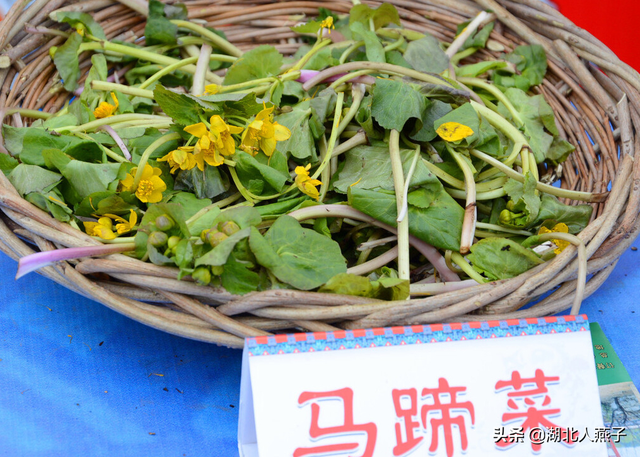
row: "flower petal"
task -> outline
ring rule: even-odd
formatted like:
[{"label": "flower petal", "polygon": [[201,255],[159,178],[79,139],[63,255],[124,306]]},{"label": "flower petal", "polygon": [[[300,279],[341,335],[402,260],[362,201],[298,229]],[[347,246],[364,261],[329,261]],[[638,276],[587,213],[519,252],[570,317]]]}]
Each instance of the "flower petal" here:
[{"label": "flower petal", "polygon": [[184,131],[198,138],[201,138],[206,135],[208,131],[206,125],[203,123],[197,123],[199,124],[194,124],[186,127],[185,126]]},{"label": "flower petal", "polygon": [[456,142],[468,137],[474,134],[474,131],[469,127],[465,125],[455,122],[448,122],[439,126],[436,132],[440,137],[446,141],[451,142]]},{"label": "flower petal", "polygon": [[274,136],[277,141],[284,141],[288,140],[291,136],[291,132],[288,128],[284,126],[279,124],[277,122],[273,124],[274,128]]}]

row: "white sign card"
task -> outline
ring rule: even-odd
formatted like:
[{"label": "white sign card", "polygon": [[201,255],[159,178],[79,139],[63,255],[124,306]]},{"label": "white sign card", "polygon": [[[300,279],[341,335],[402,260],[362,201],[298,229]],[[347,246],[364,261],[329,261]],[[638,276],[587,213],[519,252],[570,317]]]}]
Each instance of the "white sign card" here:
[{"label": "white sign card", "polygon": [[373,457],[408,456],[513,456],[606,457],[605,439],[600,439],[603,423],[588,321],[582,315],[550,318],[455,324],[447,324],[248,338],[244,348],[239,419],[239,449],[242,457],[325,456]]}]

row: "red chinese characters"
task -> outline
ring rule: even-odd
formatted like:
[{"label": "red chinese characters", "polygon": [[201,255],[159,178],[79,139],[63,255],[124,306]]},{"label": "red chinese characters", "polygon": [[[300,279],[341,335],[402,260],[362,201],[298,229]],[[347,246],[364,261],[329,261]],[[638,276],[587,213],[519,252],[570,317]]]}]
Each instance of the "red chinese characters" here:
[{"label": "red chinese characters", "polygon": [[[541,369],[537,369],[533,378],[522,378],[518,371],[512,372],[511,379],[507,381],[498,381],[495,386],[496,391],[512,389],[507,395],[509,399],[507,403],[510,411],[503,414],[502,419],[503,424],[518,421],[522,419],[520,436],[543,428],[549,430],[560,430],[561,441],[568,445],[573,445],[578,441],[578,437],[567,429],[558,426],[548,419],[561,413],[560,408],[552,408],[542,409],[538,407],[545,407],[551,404],[551,398],[547,395],[548,391],[547,384],[558,383],[560,377],[547,377]],[[510,435],[501,438],[496,443],[496,447],[503,449],[522,441],[518,437]],[[542,445],[531,436],[531,445],[534,452],[540,451]]]},{"label": "red chinese characters", "polygon": [[[299,397],[298,402],[299,406],[311,401],[311,417],[310,436],[313,440],[341,436],[356,433],[362,433],[366,435],[366,442],[364,452],[360,457],[373,457],[377,435],[377,427],[373,422],[360,425],[354,423],[353,406],[353,391],[350,387],[337,390],[325,392],[303,392]],[[344,420],[342,425],[323,427],[319,426],[320,406],[317,400],[327,400],[329,399],[341,400],[344,407]],[[359,442],[349,442],[345,443],[321,445],[312,447],[301,447],[296,449],[293,454],[294,457],[305,457],[303,456],[354,451],[359,447]]]},{"label": "red chinese characters", "polygon": [[[447,457],[454,456],[454,425],[459,430],[461,450],[466,452],[468,445],[467,431],[463,410],[469,414],[473,426],[475,419],[474,405],[469,401],[459,401],[458,396],[466,391],[466,387],[452,387],[445,378],[439,378],[438,388],[423,388],[421,395],[425,402],[420,411],[421,423],[413,419],[417,414],[417,394],[416,389],[399,390],[395,389],[392,393],[396,415],[404,422],[404,434],[400,424],[396,423],[395,429],[397,443],[393,450],[394,457],[404,455],[416,448],[421,442],[423,438],[414,436],[415,430],[420,424],[425,431],[431,430],[431,438],[429,452],[434,453],[439,447],[439,430],[443,431],[445,448]],[[402,408],[400,400],[404,397],[409,399],[409,408]]]}]

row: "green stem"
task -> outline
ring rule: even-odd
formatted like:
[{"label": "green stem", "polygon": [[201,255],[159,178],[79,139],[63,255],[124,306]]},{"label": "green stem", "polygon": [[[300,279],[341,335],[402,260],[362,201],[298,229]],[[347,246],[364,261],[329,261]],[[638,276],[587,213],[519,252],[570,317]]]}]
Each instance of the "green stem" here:
[{"label": "green stem", "polygon": [[466,199],[465,214],[463,222],[461,237],[460,253],[464,255],[468,253],[473,242],[473,238],[475,231],[475,227],[477,219],[476,192],[476,187],[473,172],[468,164],[461,154],[456,151],[447,143],[447,148],[464,174],[465,180]]},{"label": "green stem", "polygon": [[495,179],[488,181],[476,184],[476,192],[485,192],[494,190],[498,189],[502,187],[507,183],[509,178],[505,177],[500,177]]},{"label": "green stem", "polygon": [[345,75],[341,77],[332,83],[329,87],[335,90],[342,85],[358,77],[362,76],[367,75],[373,72],[372,70],[359,70],[361,71],[352,72]]},{"label": "green stem", "polygon": [[161,122],[157,122],[153,123],[146,120],[142,120],[140,121],[136,121],[119,123],[112,126],[113,130],[118,130],[135,127],[148,129],[149,128],[154,128],[159,130],[163,129],[167,129],[171,127],[173,121]]},{"label": "green stem", "polygon": [[[507,166],[512,166],[521,152],[522,148],[524,147],[524,143],[515,143],[512,152],[508,158],[503,162]],[[491,169],[481,173],[478,177],[478,181],[483,181],[492,177],[502,172],[496,168],[491,168]]]},{"label": "green stem", "polygon": [[163,121],[172,122],[172,119],[166,116],[139,114],[122,114],[100,119],[78,126],[69,126],[52,129],[57,132],[73,132],[93,130],[104,125],[112,125],[124,122],[147,120],[150,122],[154,121],[158,122]]},{"label": "green stem", "polygon": [[[399,143],[400,139],[400,133],[393,128],[390,133],[389,144],[389,149],[396,199],[397,214],[401,215],[404,205],[404,175]],[[407,216],[397,222],[398,252],[398,270],[399,278],[405,280],[410,280],[409,237],[409,220]]]},{"label": "green stem", "polygon": [[476,226],[481,229],[488,230],[497,231],[517,235],[527,236],[528,237],[533,235],[532,233],[522,230],[512,229],[504,227],[494,224],[487,223],[477,222]]},{"label": "green stem", "polygon": [[91,88],[95,90],[108,92],[113,91],[117,91],[122,93],[126,95],[136,96],[149,99],[154,99],[154,95],[153,91],[141,89],[125,85],[108,82],[93,80],[91,83]]},{"label": "green stem", "polygon": [[187,226],[190,226],[207,213],[211,210],[215,208],[222,208],[229,205],[242,198],[241,192],[237,192],[229,197],[214,203],[202,209],[195,214],[185,222]]},{"label": "green stem", "polygon": [[[494,199],[506,196],[507,194],[504,188],[494,190],[480,193],[476,193],[475,200],[476,198],[476,202],[481,201],[493,200]],[[453,198],[462,200],[467,198],[467,194],[465,190],[453,189],[445,187],[445,189]]]},{"label": "green stem", "polygon": [[[338,135],[338,128],[340,124],[343,103],[345,95],[343,91],[338,94],[334,116],[332,129],[326,154],[317,170],[313,173],[312,179],[317,179],[325,168],[330,162]],[[320,194],[326,193],[325,189],[330,184],[323,182],[321,185]]]},{"label": "green stem", "polygon": [[[157,64],[169,66],[177,64],[179,60],[169,57],[154,52],[109,42],[106,41],[83,43],[80,47],[79,52],[104,50],[104,51],[132,57]],[[183,66],[184,71],[194,75],[196,71],[196,66],[192,64]],[[219,82],[220,78],[209,71],[207,73],[207,79]]]},{"label": "green stem", "polygon": [[525,147],[529,147],[528,142],[524,136],[519,130],[500,115],[492,110],[472,100],[470,103],[477,113],[487,118],[490,124],[499,129],[512,140],[515,144],[522,143]]},{"label": "green stem", "polygon": [[103,151],[107,156],[120,163],[124,163],[129,161],[123,156],[119,155],[113,151],[107,148],[100,143],[96,141],[88,135],[84,133],[80,132],[73,132],[73,135],[83,139],[91,141],[96,143]]},{"label": "green stem", "polygon": [[472,47],[471,47],[456,53],[450,60],[451,64],[457,65],[461,60],[474,54],[479,49]]},{"label": "green stem", "polygon": [[236,187],[241,195],[249,202],[250,202],[254,205],[256,201],[255,196],[244,187],[239,178],[235,169],[236,168],[229,168],[229,172]]},{"label": "green stem", "polygon": [[385,47],[384,48],[385,53],[388,52],[392,51],[403,46],[406,42],[406,41],[402,35],[400,35],[399,39]]},{"label": "green stem", "polygon": [[[536,185],[537,190],[562,198],[568,198],[574,200],[589,202],[600,202],[605,200],[608,193],[595,193],[581,192],[558,188],[539,182]],[[521,183],[525,183],[525,176],[494,158],[480,151],[474,150],[473,149],[469,152],[476,157],[488,163],[502,172],[509,177]]]},{"label": "green stem", "polygon": [[365,93],[364,87],[359,84],[354,84],[351,89],[352,93],[352,102],[350,107],[348,111],[340,123],[338,130],[338,136],[340,136],[355,116],[360,108],[362,100],[363,100]]},{"label": "green stem", "polygon": [[146,149],[141,158],[138,164],[137,171],[134,180],[133,188],[136,189],[140,181],[144,172],[145,165],[146,165],[149,158],[159,147],[166,143],[174,140],[178,140],[182,137],[177,133],[171,133],[161,137],[155,141]]},{"label": "green stem", "polygon": [[332,43],[331,39],[323,39],[325,40],[318,41],[307,54],[306,54],[291,68],[286,73],[298,71],[304,68],[304,67],[314,55],[315,55],[323,48]]},{"label": "green stem", "polygon": [[346,73],[351,71],[369,69],[380,73],[407,76],[417,80],[434,84],[450,86],[444,79],[428,74],[396,65],[386,63],[362,61],[347,63],[326,69],[322,71],[303,85],[303,87],[307,92],[316,85],[329,78],[338,74]]},{"label": "green stem", "polygon": [[188,21],[176,20],[170,21],[176,26],[187,29],[202,36],[212,42],[217,47],[228,54],[239,58],[243,56],[243,52],[226,40],[213,32],[199,25]]},{"label": "green stem", "polygon": [[479,78],[463,77],[458,77],[457,80],[462,83],[468,86],[480,88],[488,92],[495,97],[498,101],[503,103],[513,117],[516,126],[520,127],[524,124],[519,113],[503,92],[495,86],[488,83]]},{"label": "green stem", "polygon": [[21,108],[7,108],[4,114],[7,116],[17,113],[24,117],[36,119],[40,119],[47,120],[54,114],[41,111],[29,109]]},{"label": "green stem", "polygon": [[473,268],[464,258],[461,254],[456,252],[451,252],[451,260],[463,270],[465,274],[479,283],[482,284],[487,282],[486,279],[473,269]]},{"label": "green stem", "polygon": [[457,189],[464,190],[464,182],[452,176],[434,164],[430,162],[425,159],[422,159],[423,164],[437,177],[441,180],[452,186]]},{"label": "green stem", "polygon": [[350,55],[357,49],[365,44],[364,41],[356,41],[345,50],[342,54],[339,60],[339,64],[344,64]]},{"label": "green stem", "polygon": [[140,85],[138,89],[144,89],[150,86],[154,83],[159,80],[163,77],[185,66],[190,65],[197,63],[198,57],[191,57],[177,62],[162,69],[154,74]]},{"label": "green stem", "polygon": [[587,272],[587,254],[585,244],[581,239],[574,235],[566,233],[560,233],[554,232],[538,235],[538,241],[543,242],[558,239],[570,242],[578,248],[578,273],[576,287],[576,291],[573,305],[571,309],[571,315],[576,315],[579,313],[581,304],[585,293]]}]

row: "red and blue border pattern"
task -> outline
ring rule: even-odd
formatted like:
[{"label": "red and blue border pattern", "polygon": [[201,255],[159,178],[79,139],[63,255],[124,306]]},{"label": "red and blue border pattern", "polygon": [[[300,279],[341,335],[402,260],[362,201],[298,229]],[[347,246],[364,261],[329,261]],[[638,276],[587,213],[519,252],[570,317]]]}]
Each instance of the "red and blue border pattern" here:
[{"label": "red and blue border pattern", "polygon": [[247,338],[245,344],[249,356],[258,356],[323,351],[420,344],[520,336],[527,336],[584,331],[589,331],[589,324],[586,315],[568,316],[461,323],[438,324],[342,331],[288,334]]}]

